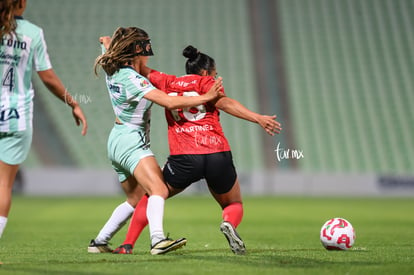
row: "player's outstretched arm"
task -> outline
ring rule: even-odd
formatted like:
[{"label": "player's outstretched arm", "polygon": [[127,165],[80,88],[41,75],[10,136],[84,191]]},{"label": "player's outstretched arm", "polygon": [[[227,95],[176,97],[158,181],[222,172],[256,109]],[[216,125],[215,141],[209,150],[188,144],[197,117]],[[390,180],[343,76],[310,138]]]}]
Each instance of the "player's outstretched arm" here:
[{"label": "player's outstretched arm", "polygon": [[193,96],[189,97],[181,96],[170,96],[161,90],[155,89],[145,94],[143,97],[155,103],[168,109],[174,109],[190,107],[195,106],[214,100],[223,96],[222,89],[222,79],[220,76],[215,82],[207,93],[199,96]]},{"label": "player's outstretched arm", "polygon": [[72,107],[72,113],[76,123],[78,126],[82,123],[82,135],[86,135],[88,129],[86,118],[82,110],[76,100],[68,93],[63,84],[53,70],[53,69],[43,71],[39,71],[38,74],[40,78],[47,88],[57,97],[68,105]]},{"label": "player's outstretched arm", "polygon": [[228,97],[223,97],[218,99],[214,106],[233,116],[252,122],[259,124],[269,135],[279,134],[282,129],[280,123],[274,119],[278,116],[274,115],[270,116],[266,115],[262,115],[254,112],[250,110],[243,105],[238,101]]}]

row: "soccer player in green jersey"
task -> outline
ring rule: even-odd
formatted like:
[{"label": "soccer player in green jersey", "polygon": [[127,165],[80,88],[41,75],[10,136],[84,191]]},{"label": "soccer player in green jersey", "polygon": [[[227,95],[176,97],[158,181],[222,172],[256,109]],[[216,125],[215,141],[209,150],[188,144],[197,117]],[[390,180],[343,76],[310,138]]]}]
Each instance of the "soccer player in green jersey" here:
[{"label": "soccer player in green jersey", "polygon": [[[164,235],[163,224],[164,203],[168,195],[168,190],[164,182],[160,168],[150,148],[149,137],[150,115],[152,103],[155,103],[169,109],[182,108],[196,106],[214,99],[220,97],[221,79],[217,80],[211,89],[205,95],[189,97],[172,97],[157,89],[140,73],[140,65],[148,61],[149,56],[153,54],[149,37],[144,30],[135,27],[121,28],[117,29],[107,50],[95,61],[95,71],[99,65],[105,71],[107,87],[116,119],[108,140],[108,155],[117,174],[122,187],[127,195],[127,202],[131,207],[135,206],[142,194],[139,193],[142,188],[149,196],[146,214],[148,219],[151,243],[151,254],[163,254],[181,247],[186,244],[186,239],[182,238],[175,240],[170,239]],[[88,252],[95,253],[106,252],[110,250],[105,241],[99,242],[92,240],[88,248]]]},{"label": "soccer player in green jersey", "polygon": [[33,102],[34,92],[31,81],[33,69],[35,70],[46,87],[56,96],[72,108],[72,113],[77,125],[82,124],[82,136],[87,133],[87,122],[84,114],[78,103],[71,96],[67,91],[53,69],[48,55],[42,29],[26,20],[22,16],[26,8],[26,0],[0,0],[0,75],[1,79],[0,96],[0,237],[5,229],[11,204],[12,190],[15,178],[20,165],[26,158],[30,149],[32,138]]}]

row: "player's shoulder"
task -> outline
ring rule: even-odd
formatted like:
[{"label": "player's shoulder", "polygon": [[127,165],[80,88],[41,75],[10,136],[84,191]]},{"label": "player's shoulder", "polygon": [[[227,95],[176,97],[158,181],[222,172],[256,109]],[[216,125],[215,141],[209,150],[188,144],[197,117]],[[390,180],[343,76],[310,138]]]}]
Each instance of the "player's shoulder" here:
[{"label": "player's shoulder", "polygon": [[205,85],[205,84],[210,82],[214,83],[214,78],[210,76],[204,76],[193,74],[187,74],[189,75],[184,75],[176,78],[176,81],[181,81],[185,83],[190,83],[194,85],[201,86]]},{"label": "player's shoulder", "polygon": [[181,90],[194,90],[194,89],[198,90],[197,88],[199,85],[199,79],[200,79],[198,75],[183,75],[175,78],[171,81],[170,82],[169,84],[171,88]]},{"label": "player's shoulder", "polygon": [[215,78],[211,76],[202,76],[200,79],[200,87],[202,87],[202,90],[206,92],[207,91],[208,91],[215,82]]},{"label": "player's shoulder", "polygon": [[140,79],[144,78],[144,76],[140,75],[137,71],[132,68],[128,66],[126,67],[122,67],[113,75],[117,75],[117,78],[131,81],[131,80]]},{"label": "player's shoulder", "polygon": [[139,89],[139,90],[154,89],[153,85],[152,85],[146,77],[140,74],[135,70],[131,67],[127,66],[122,68],[118,71],[119,75],[119,76],[118,80],[121,82],[126,83],[126,87],[132,85]]},{"label": "player's shoulder", "polygon": [[133,82],[141,77],[136,71],[129,67],[125,66],[123,66],[117,71],[109,77],[110,80],[114,82],[124,83],[128,83]]},{"label": "player's shoulder", "polygon": [[17,31],[21,31],[22,32],[26,35],[30,36],[31,35],[36,37],[41,33],[43,33],[43,29],[39,26],[25,19],[21,18],[17,20],[17,24],[18,28]]},{"label": "player's shoulder", "polygon": [[215,82],[215,78],[212,76],[200,76],[201,78],[200,77],[200,82],[204,84],[211,84]]},{"label": "player's shoulder", "polygon": [[175,75],[172,75],[162,72],[152,69],[151,70],[148,77],[149,77],[150,80],[157,80],[170,79],[168,80],[172,81],[177,78]]}]

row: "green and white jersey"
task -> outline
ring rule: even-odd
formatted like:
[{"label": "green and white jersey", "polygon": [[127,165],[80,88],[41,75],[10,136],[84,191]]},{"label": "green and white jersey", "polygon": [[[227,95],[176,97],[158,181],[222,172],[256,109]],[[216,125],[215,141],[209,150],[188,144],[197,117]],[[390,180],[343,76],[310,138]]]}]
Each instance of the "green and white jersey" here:
[{"label": "green and white jersey", "polygon": [[37,71],[44,71],[52,68],[43,34],[43,30],[37,26],[20,17],[16,17],[17,25],[16,31],[11,35],[5,35],[0,42],[0,74],[1,78],[0,101],[0,132],[6,132],[21,131],[32,128],[33,112],[33,102],[34,92],[31,81],[33,69]]},{"label": "green and white jersey", "polygon": [[149,126],[152,102],[144,98],[144,95],[152,90],[156,89],[146,78],[138,73],[131,67],[125,66],[111,76],[106,76],[106,82],[110,97],[113,109],[115,114],[121,122],[130,127],[146,131],[149,131]]}]

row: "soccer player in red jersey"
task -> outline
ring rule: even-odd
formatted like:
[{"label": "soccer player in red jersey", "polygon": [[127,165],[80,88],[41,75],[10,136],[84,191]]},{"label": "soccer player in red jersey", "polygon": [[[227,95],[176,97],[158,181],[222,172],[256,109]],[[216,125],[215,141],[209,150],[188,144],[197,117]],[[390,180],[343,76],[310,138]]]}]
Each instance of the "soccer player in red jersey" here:
[{"label": "soccer player in red jersey", "polygon": [[[147,63],[149,55],[153,55],[149,35],[143,30],[136,27],[118,27],[114,33],[113,38],[108,47],[95,61],[95,73],[100,66],[104,71],[107,89],[109,94],[112,107],[116,116],[115,122],[108,138],[108,156],[115,171],[118,175],[119,182],[127,196],[127,203],[131,202],[130,208],[134,207],[143,196],[140,190],[144,190],[149,195],[147,207],[147,215],[150,232],[151,249],[150,253],[154,255],[166,253],[178,249],[187,243],[186,239],[182,238],[175,240],[171,239],[164,235],[163,222],[164,204],[169,192],[164,182],[161,170],[150,148],[149,135],[151,108],[154,103],[169,109],[183,108],[200,104],[213,100],[221,95],[221,78],[217,80],[208,93],[194,97],[171,97],[153,86],[145,77],[140,74],[140,62]],[[92,239],[87,250],[91,253],[101,253],[101,251],[110,251],[104,242],[98,242]]]},{"label": "soccer player in red jersey", "polygon": [[[183,191],[194,182],[204,178],[212,195],[222,208],[222,214],[223,220],[220,229],[228,241],[231,249],[236,254],[244,254],[246,249],[243,241],[235,230],[242,220],[243,214],[242,198],[229,144],[222,130],[219,118],[219,109],[234,116],[259,124],[268,134],[273,135],[281,131],[281,124],[275,120],[276,116],[261,115],[251,111],[235,100],[228,97],[221,97],[213,102],[209,102],[195,107],[175,110],[164,110],[168,125],[168,135],[170,154],[163,170],[163,175],[169,190],[169,198]],[[186,63],[186,75],[179,77],[162,73],[149,68],[145,65],[141,66],[141,73],[148,78],[154,86],[172,96],[196,96],[206,93],[213,84],[216,76],[215,60],[191,46],[184,48],[183,55],[188,59]],[[145,215],[146,196],[144,196],[135,209],[126,238],[123,244],[113,252],[120,254],[130,254],[139,235],[147,223]]]},{"label": "soccer player in red jersey", "polygon": [[[227,239],[232,251],[237,254],[245,254],[245,244],[235,230],[243,218],[243,209],[240,188],[233,162],[229,144],[223,132],[219,119],[219,109],[237,117],[259,124],[268,134],[273,135],[281,131],[281,124],[275,120],[276,116],[261,115],[249,110],[237,101],[228,97],[222,97],[218,100],[194,107],[175,110],[165,110],[168,124],[168,134],[170,150],[170,155],[164,167],[163,175],[169,189],[169,197],[181,192],[194,182],[204,178],[207,182],[210,192],[222,208],[223,221],[220,228]],[[188,46],[182,53],[187,58],[186,67],[187,76],[178,77],[162,73],[147,67],[145,61],[140,68],[140,73],[144,76],[148,77],[154,86],[172,96],[195,96],[205,94],[214,83],[216,72],[215,63],[212,58],[200,52],[192,46]],[[112,253],[121,254],[131,254],[134,244],[142,231],[148,223],[146,216],[147,197],[142,190],[142,197],[135,208],[125,241]],[[119,211],[122,206],[122,203],[115,211],[99,234],[97,238],[106,244],[125,222],[129,217],[130,210]],[[102,37],[101,41],[105,47],[110,44],[111,37]]]}]

